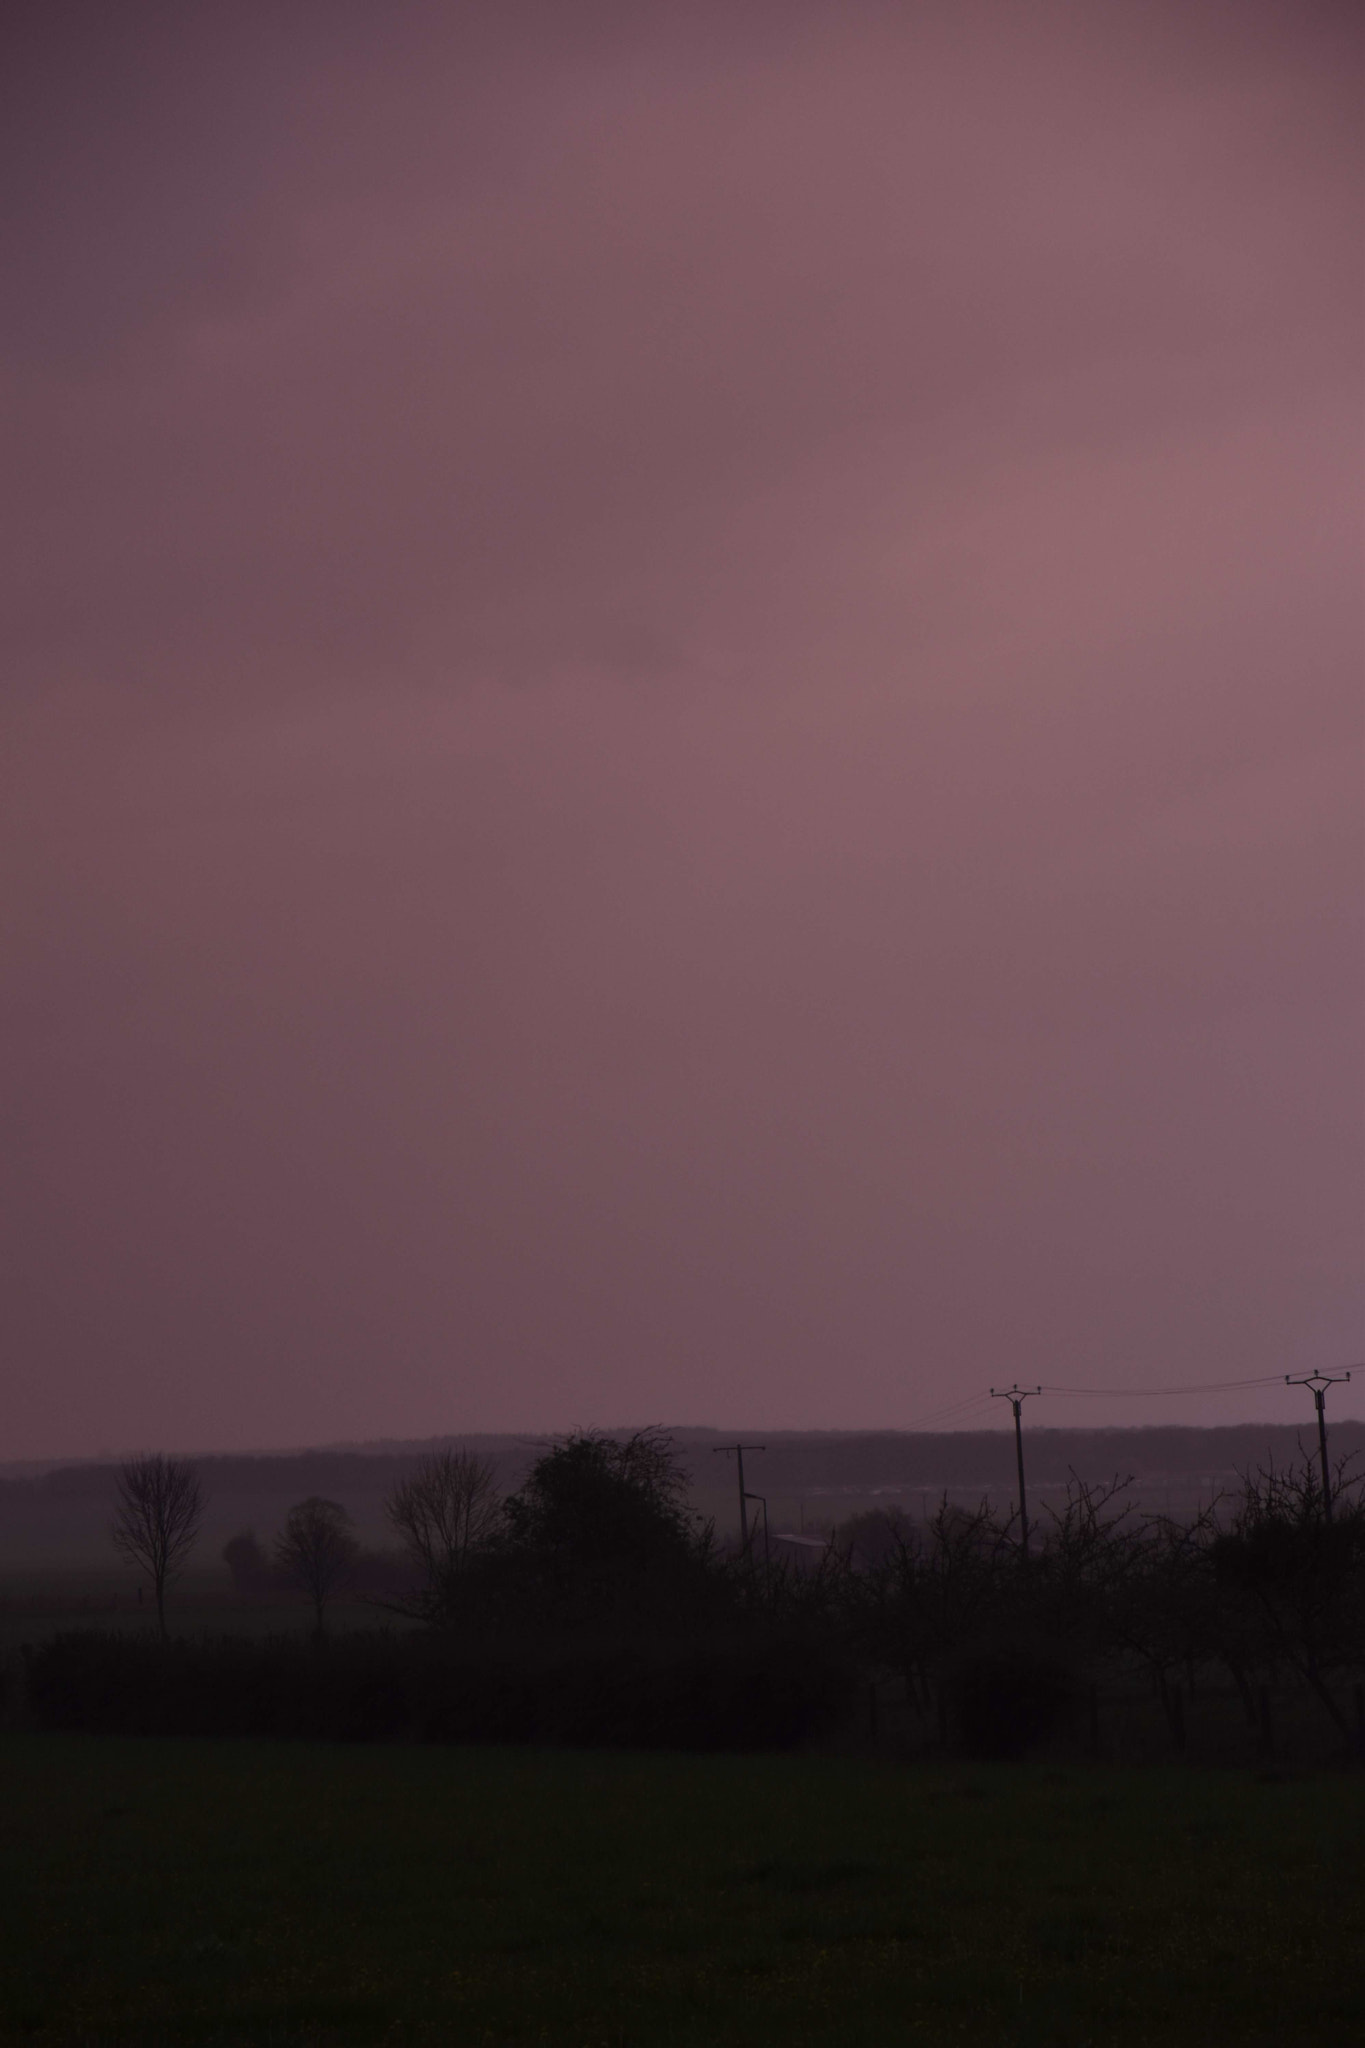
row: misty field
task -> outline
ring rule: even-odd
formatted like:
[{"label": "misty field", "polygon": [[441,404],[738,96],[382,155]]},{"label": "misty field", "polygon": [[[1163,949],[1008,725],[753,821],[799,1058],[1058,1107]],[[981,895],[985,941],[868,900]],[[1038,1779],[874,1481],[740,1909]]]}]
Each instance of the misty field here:
[{"label": "misty field", "polygon": [[38,2043],[302,2043],[751,2044],[1024,2043],[1073,2048],[1087,2044],[1302,2043],[1356,2039],[1365,2023],[1365,1905],[1359,1867],[1365,1788],[1355,1777],[1279,1779],[1188,1771],[982,1767],[908,1770],[825,1758],[723,1758],[11,1737],[3,1738],[2,2039]]}]

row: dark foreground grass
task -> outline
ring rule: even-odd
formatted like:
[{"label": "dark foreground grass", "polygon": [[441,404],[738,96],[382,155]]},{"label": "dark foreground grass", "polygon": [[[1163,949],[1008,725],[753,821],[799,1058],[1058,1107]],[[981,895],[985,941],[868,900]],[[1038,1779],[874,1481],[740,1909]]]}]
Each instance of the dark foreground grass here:
[{"label": "dark foreground grass", "polygon": [[1361,1878],[1362,1786],[1352,1778],[1270,1779],[1175,1770],[901,1769],[818,1758],[745,1759],[6,1736],[1,1743],[0,2039],[50,2043],[300,2043],[617,2044],[1007,2044],[1275,2044],[1275,2048],[1365,2039],[1365,1914]]}]

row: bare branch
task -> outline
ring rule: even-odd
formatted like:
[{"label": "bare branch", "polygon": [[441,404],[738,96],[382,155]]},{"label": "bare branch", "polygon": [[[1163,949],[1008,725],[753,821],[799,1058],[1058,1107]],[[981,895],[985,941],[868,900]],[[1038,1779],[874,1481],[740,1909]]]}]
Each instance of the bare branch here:
[{"label": "bare branch", "polygon": [[282,1573],[304,1589],[313,1603],[319,1632],[323,1629],[326,1603],[353,1575],[359,1549],[350,1515],[339,1503],[319,1497],[311,1497],[291,1508],[276,1544],[276,1562]]},{"label": "bare branch", "polygon": [[386,1504],[386,1514],[422,1575],[424,1600],[439,1601],[454,1578],[492,1535],[500,1519],[501,1504],[493,1468],[471,1452],[449,1450],[424,1458],[410,1477],[394,1489]]},{"label": "bare branch", "polygon": [[131,1460],[121,1468],[118,1483],[117,1507],[111,1534],[115,1547],[136,1568],[146,1573],[152,1584],[161,1634],[166,1634],[165,1597],[167,1586],[182,1570],[198,1534],[205,1502],[194,1467],[159,1453]]}]

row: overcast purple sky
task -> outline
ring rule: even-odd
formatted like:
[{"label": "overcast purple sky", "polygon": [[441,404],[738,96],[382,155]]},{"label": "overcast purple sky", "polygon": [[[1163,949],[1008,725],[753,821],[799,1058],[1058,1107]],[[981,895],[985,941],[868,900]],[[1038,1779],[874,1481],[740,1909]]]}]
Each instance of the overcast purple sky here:
[{"label": "overcast purple sky", "polygon": [[[1363,1356],[1361,17],[1345,4],[629,5],[49,5],[7,13],[3,164],[5,1391],[5,1457],[634,1421],[900,1427],[1011,1378],[1135,1388],[1341,1367]],[[1282,1391],[1189,1400],[1037,1403],[1036,1421],[1312,1419],[1308,1397]],[[1365,1375],[1333,1408],[1365,1414]]]}]

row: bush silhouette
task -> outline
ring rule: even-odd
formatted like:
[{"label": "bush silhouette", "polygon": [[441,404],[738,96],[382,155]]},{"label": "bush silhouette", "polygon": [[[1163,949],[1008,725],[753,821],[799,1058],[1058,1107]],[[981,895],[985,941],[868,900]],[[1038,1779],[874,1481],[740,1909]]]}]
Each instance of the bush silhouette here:
[{"label": "bush silhouette", "polygon": [[1079,1690],[1075,1676],[1054,1652],[1034,1646],[1018,1644],[986,1647],[961,1656],[947,1683],[950,1738],[962,1754],[977,1759],[1018,1759],[1058,1732],[1071,1717]]},{"label": "bush silhouette", "polygon": [[525,1637],[464,1647],[451,1633],[356,1634],[324,1640],[223,1638],[191,1642],[88,1632],[67,1634],[26,1652],[28,1708],[40,1728],[137,1735],[302,1737],[312,1739],[540,1743],[553,1745],[730,1750],[780,1749],[825,1731],[839,1717],[850,1689],[842,1662],[797,1636],[749,1634],[653,1642]]}]

